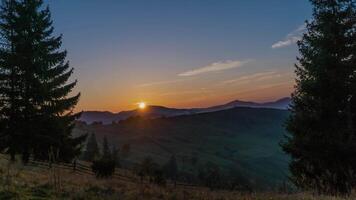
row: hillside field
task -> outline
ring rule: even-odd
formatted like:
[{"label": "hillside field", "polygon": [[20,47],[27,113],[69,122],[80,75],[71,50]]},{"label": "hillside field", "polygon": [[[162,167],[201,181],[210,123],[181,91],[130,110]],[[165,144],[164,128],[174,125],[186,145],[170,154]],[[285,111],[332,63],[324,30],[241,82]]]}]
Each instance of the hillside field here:
[{"label": "hillside field", "polygon": [[203,187],[198,187],[192,188],[179,186],[175,188],[171,186],[162,187],[147,183],[133,182],[116,178],[110,179],[97,179],[91,175],[80,175],[70,170],[57,170],[57,174],[60,178],[60,183],[61,187],[55,187],[51,180],[53,177],[52,169],[32,166],[23,166],[19,162],[9,165],[8,161],[1,158],[0,163],[0,197],[1,200],[45,200],[49,199],[58,200],[115,200],[119,199],[136,200],[184,200],[188,199],[195,200],[264,200],[346,200],[356,199],[356,195],[346,198],[342,198],[322,196],[314,196],[310,193],[293,193],[287,194],[275,191],[252,193],[243,193],[236,191],[212,191]]},{"label": "hillside field", "polygon": [[122,161],[124,165],[131,166],[149,156],[156,162],[161,165],[167,162],[172,154],[176,155],[180,171],[185,172],[185,178],[189,179],[199,172],[196,171],[208,162],[219,166],[225,177],[237,177],[242,181],[255,189],[273,189],[284,183],[287,179],[288,171],[288,158],[282,151],[279,145],[285,132],[283,125],[288,116],[288,111],[284,110],[261,108],[240,108],[207,113],[157,119],[131,118],[123,122],[107,125],[89,125],[79,124],[75,130],[75,134],[95,133],[99,142],[105,135],[111,144],[119,147],[125,144],[130,144],[131,148],[130,156]]}]

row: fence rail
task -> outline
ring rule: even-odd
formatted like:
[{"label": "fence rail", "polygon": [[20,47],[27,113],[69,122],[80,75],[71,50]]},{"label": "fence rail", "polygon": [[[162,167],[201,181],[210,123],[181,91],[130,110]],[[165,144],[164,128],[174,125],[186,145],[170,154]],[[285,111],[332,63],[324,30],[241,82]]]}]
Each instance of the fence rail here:
[{"label": "fence rail", "polygon": [[[61,162],[51,163],[44,161],[30,159],[28,165],[44,169],[50,169],[54,167],[59,169],[68,170],[69,170],[78,175],[86,175],[95,176],[89,163],[84,163],[86,162],[79,161],[72,163],[67,163]],[[112,178],[116,179],[133,183],[142,183],[142,182],[139,177],[133,175],[129,175],[120,173],[121,169],[120,168],[116,168]],[[202,187],[194,184],[191,184],[179,182],[177,182],[176,185],[177,186],[183,187],[189,189],[201,188]],[[0,159],[4,159],[10,161],[10,160],[7,155],[3,154],[0,154]],[[174,183],[169,181],[168,185],[174,185]],[[150,183],[146,180],[145,179],[143,183]]]}]

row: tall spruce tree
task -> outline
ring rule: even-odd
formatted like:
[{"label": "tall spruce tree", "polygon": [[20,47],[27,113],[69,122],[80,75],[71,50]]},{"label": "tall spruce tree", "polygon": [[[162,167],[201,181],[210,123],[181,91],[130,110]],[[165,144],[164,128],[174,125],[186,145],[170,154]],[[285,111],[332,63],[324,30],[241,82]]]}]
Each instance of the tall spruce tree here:
[{"label": "tall spruce tree", "polygon": [[[73,72],[73,68],[69,68],[69,63],[65,60],[67,52],[61,50],[62,36],[57,37],[53,35],[53,29],[49,8],[43,8],[43,0],[6,0],[4,5],[6,9],[6,3],[14,5],[14,13],[15,17],[10,17],[10,23],[1,26],[2,31],[10,30],[14,39],[9,39],[5,36],[6,43],[8,43],[13,51],[13,55],[12,59],[6,56],[0,55],[2,60],[1,70],[10,73],[6,68],[16,69],[19,76],[14,78],[19,84],[19,100],[16,106],[20,111],[21,120],[8,122],[6,123],[17,123],[14,125],[20,129],[14,135],[13,131],[9,132],[11,126],[5,126],[5,133],[8,132],[12,134],[10,138],[17,136],[16,145],[21,147],[16,153],[21,153],[24,162],[28,161],[30,154],[32,154],[39,159],[48,159],[49,149],[54,149],[59,152],[59,159],[69,161],[80,153],[81,144],[84,140],[86,136],[75,138],[71,137],[71,132],[74,126],[74,120],[79,117],[79,114],[74,114],[73,110],[79,99],[80,94],[70,97],[68,95],[76,85],[76,81],[72,82],[68,84],[67,82]],[[1,91],[1,96],[10,96],[5,92]],[[9,118],[9,114],[3,112],[4,118]],[[11,78],[4,76],[4,80],[8,82]],[[1,19],[6,22],[6,15]]]},{"label": "tall spruce tree", "polygon": [[287,129],[290,134],[286,136],[288,140],[282,145],[285,151],[291,155],[292,159],[290,164],[291,180],[299,187],[333,195],[349,194],[356,183],[356,134],[354,126],[356,122],[356,18],[355,0],[311,0],[313,7],[313,19],[307,23],[307,32],[298,44],[300,53],[299,63],[296,67],[297,83],[292,100],[291,116],[287,124]]},{"label": "tall spruce tree", "polygon": [[20,130],[22,119],[22,115],[21,113],[22,107],[20,103],[21,99],[21,91],[22,85],[20,79],[20,70],[17,65],[16,46],[19,39],[16,33],[16,27],[19,25],[20,19],[16,14],[16,9],[18,6],[18,2],[14,0],[3,0],[0,9],[0,151],[7,150],[5,151],[11,155],[12,160],[14,160],[16,154],[21,152],[21,137]]}]

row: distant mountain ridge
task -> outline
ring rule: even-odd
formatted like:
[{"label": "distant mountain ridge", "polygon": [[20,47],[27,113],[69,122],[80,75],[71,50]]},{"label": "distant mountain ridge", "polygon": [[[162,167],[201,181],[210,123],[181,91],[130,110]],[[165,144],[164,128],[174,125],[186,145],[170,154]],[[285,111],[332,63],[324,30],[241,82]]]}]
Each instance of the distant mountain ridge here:
[{"label": "distant mountain ridge", "polygon": [[201,112],[210,112],[222,110],[225,110],[238,107],[242,107],[261,108],[272,108],[276,109],[287,110],[290,104],[291,100],[291,98],[287,97],[283,98],[282,98],[275,101],[262,103],[258,103],[249,101],[244,101],[236,100],[223,105],[221,105],[205,108],[202,109]]},{"label": "distant mountain ridge", "polygon": [[291,100],[289,97],[285,97],[276,101],[261,103],[246,101],[235,100],[226,104],[203,108],[180,109],[174,108],[169,108],[161,106],[147,106],[146,110],[141,110],[137,109],[128,111],[123,111],[118,113],[114,113],[107,111],[84,111],[81,116],[79,120],[87,123],[100,122],[104,124],[108,124],[128,119],[128,118],[136,116],[140,116],[149,118],[170,117],[203,113],[213,112],[222,110],[226,110],[238,107],[264,108],[271,108],[276,109],[287,110],[290,104]]}]

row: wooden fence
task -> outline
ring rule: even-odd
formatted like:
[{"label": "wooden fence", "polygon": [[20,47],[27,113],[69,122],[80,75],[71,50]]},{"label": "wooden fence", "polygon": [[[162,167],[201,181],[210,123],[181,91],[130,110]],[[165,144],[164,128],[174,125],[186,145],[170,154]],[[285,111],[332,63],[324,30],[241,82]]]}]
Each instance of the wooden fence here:
[{"label": "wooden fence", "polygon": [[[70,171],[78,175],[92,176],[96,176],[95,175],[92,171],[90,163],[81,161],[77,161],[72,163],[66,163],[62,162],[50,163],[49,162],[30,159],[28,165],[30,166],[37,167],[43,169],[50,169],[54,167],[55,168]],[[142,183],[139,177],[134,175],[133,174],[129,172],[123,173],[124,169],[116,168],[112,178],[116,179],[133,183]],[[183,187],[189,189],[197,189],[202,187],[194,184],[191,184],[179,182],[178,183],[177,181],[176,186]],[[8,156],[4,154],[0,154],[0,158],[3,159],[10,161],[9,160]],[[167,185],[174,185],[173,182],[168,181]],[[144,183],[150,183],[146,180],[144,180]]]}]

